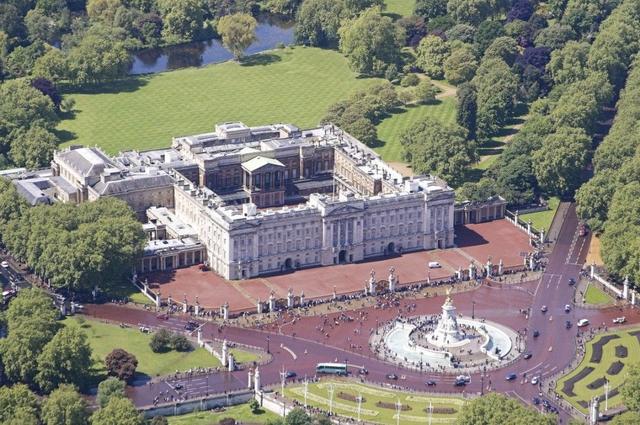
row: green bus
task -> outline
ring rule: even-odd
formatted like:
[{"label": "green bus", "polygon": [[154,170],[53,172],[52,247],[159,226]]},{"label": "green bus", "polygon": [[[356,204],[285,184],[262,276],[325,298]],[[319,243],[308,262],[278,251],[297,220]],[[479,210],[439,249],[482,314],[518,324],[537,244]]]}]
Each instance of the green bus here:
[{"label": "green bus", "polygon": [[347,368],[347,364],[343,363],[318,363],[316,367],[316,374],[332,374],[336,375],[345,376],[348,374]]}]

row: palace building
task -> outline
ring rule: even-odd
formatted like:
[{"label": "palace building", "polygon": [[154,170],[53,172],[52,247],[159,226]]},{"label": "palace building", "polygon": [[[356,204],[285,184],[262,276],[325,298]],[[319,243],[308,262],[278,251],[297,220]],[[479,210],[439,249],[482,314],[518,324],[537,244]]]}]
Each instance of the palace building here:
[{"label": "palace building", "polygon": [[[73,146],[55,153],[51,169],[34,172],[23,171],[11,176],[20,193],[32,204],[59,202],[79,203],[109,196],[120,198],[129,204],[142,220],[150,241],[137,269],[139,273],[204,263],[226,279],[241,279],[293,269],[353,262],[405,252],[450,247],[454,245],[454,225],[471,216],[469,211],[454,212],[454,191],[442,180],[434,176],[405,178],[388,165],[371,149],[347,133],[332,125],[303,130],[289,124],[249,127],[239,122],[216,125],[214,132],[174,138],[170,148],[142,152],[130,151],[109,157],[99,149]],[[504,216],[504,202],[482,212],[482,221]]]}]

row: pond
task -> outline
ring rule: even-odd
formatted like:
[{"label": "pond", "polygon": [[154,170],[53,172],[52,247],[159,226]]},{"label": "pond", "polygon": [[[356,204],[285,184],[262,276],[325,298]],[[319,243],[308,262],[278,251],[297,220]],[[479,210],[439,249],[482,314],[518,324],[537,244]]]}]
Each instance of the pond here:
[{"label": "pond", "polygon": [[[130,75],[155,73],[187,67],[197,67],[214,63],[223,62],[233,58],[232,54],[222,46],[221,41],[217,39],[199,41],[165,47],[145,49],[132,54],[132,64],[129,71]],[[257,53],[275,48],[280,42],[286,45],[294,43],[294,22],[270,18],[259,18],[256,34],[257,40],[244,53],[248,55]]]}]

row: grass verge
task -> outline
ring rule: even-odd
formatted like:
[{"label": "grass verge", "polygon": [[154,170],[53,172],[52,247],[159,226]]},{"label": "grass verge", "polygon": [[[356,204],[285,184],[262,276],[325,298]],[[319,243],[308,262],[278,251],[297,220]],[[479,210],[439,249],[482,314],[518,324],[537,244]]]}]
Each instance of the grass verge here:
[{"label": "grass verge", "polygon": [[221,419],[230,417],[235,419],[237,423],[252,424],[263,424],[271,420],[275,420],[279,417],[273,413],[262,409],[256,414],[252,413],[247,403],[230,407],[220,411],[215,411],[197,412],[184,415],[169,417],[167,418],[170,425],[206,425],[217,424]]},{"label": "grass verge", "polygon": [[556,197],[551,197],[548,201],[549,210],[538,212],[520,215],[520,218],[525,222],[531,221],[532,225],[535,229],[540,230],[544,229],[547,234],[551,225],[557,209],[560,203],[560,199]]}]

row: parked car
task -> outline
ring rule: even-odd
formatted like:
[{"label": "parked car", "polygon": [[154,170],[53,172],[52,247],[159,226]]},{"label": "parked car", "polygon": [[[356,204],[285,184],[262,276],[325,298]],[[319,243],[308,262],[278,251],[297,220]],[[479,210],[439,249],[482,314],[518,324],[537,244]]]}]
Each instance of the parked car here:
[{"label": "parked car", "polygon": [[535,338],[539,337],[540,333],[538,330],[534,330],[533,333],[533,337]]},{"label": "parked car", "polygon": [[510,373],[506,375],[506,379],[507,381],[511,381],[516,379],[517,375],[516,373]]},{"label": "parked car", "polygon": [[567,314],[568,313],[571,311],[571,306],[568,304],[566,304],[564,308],[564,310]]},{"label": "parked car", "polygon": [[566,329],[570,329],[572,326],[572,325],[571,321],[567,320],[566,322],[565,320],[565,327]]},{"label": "parked car", "polygon": [[441,264],[440,263],[435,261],[432,261],[428,263],[428,267],[431,268],[441,268]]},{"label": "parked car", "polygon": [[541,312],[544,313],[546,313],[548,310],[547,306],[545,305],[544,304],[541,308]]},{"label": "parked car", "polygon": [[188,321],[186,325],[184,326],[185,330],[190,331],[196,330],[195,329],[199,326],[197,322],[193,321]]},{"label": "parked car", "polygon": [[458,375],[456,378],[456,380],[462,380],[468,383],[471,381],[471,377],[468,375]]},{"label": "parked car", "polygon": [[297,376],[296,372],[292,371],[286,371],[285,379],[295,378]]},{"label": "parked car", "polygon": [[531,380],[531,384],[533,385],[537,385],[539,382],[539,378],[538,376],[534,376]]},{"label": "parked car", "polygon": [[182,384],[178,383],[174,386],[175,391],[176,390],[180,390],[184,388]]},{"label": "parked car", "polygon": [[569,278],[568,284],[571,286],[575,285],[576,281],[574,278]]},{"label": "parked car", "polygon": [[532,357],[532,353],[530,352],[529,352],[524,355],[524,359],[527,360],[531,358]]},{"label": "parked car", "polygon": [[588,228],[586,224],[584,222],[580,222],[578,226],[578,234],[581,238],[582,237],[586,236],[588,232]]},{"label": "parked car", "polygon": [[578,327],[583,327],[589,325],[589,321],[586,319],[580,319],[577,324]]},{"label": "parked car", "polygon": [[387,374],[386,377],[388,379],[393,380],[397,380],[398,378],[398,376],[396,374],[392,373],[391,374]]},{"label": "parked car", "polygon": [[366,375],[368,374],[368,370],[365,368],[362,368],[358,369],[358,374],[362,375]]},{"label": "parked car", "polygon": [[621,317],[620,317],[613,319],[613,323],[616,324],[621,324],[626,322],[626,318],[627,317],[623,316]]},{"label": "parked car", "polygon": [[454,383],[454,386],[466,386],[468,382],[464,380],[456,379]]},{"label": "parked car", "polygon": [[434,386],[438,383],[435,382],[437,381],[429,380],[424,383],[428,386]]}]

